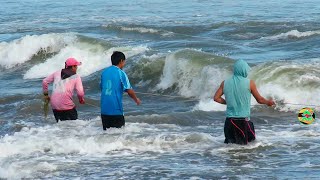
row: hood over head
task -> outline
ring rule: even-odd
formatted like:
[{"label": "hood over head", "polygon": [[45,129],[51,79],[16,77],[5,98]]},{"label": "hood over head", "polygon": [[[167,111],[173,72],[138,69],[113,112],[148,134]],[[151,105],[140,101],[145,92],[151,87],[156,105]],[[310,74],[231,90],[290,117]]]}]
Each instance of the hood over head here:
[{"label": "hood over head", "polygon": [[242,60],[239,60],[235,62],[233,71],[235,76],[240,76],[245,78],[247,77],[249,72],[251,69],[249,65],[248,65],[246,61]]}]

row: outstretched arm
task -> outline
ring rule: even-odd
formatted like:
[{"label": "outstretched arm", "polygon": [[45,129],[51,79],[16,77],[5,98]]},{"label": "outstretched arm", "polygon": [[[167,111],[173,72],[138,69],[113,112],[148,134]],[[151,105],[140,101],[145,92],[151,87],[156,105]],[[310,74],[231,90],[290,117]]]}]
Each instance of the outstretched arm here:
[{"label": "outstretched arm", "polygon": [[141,102],[139,98],[138,99],[133,89],[127,89],[126,91],[131,98],[135,101],[138,106],[139,104],[140,106]]},{"label": "outstretched arm", "polygon": [[256,100],[259,104],[265,104],[269,106],[275,105],[274,101],[271,99],[268,100],[261,96],[258,91],[255,83],[252,79],[250,82],[250,89],[252,94]]},{"label": "outstretched arm", "polygon": [[226,102],[224,98],[222,98],[224,85],[224,81],[223,81],[220,86],[216,92],[214,96],[214,101],[215,101],[221,104],[226,104]]}]

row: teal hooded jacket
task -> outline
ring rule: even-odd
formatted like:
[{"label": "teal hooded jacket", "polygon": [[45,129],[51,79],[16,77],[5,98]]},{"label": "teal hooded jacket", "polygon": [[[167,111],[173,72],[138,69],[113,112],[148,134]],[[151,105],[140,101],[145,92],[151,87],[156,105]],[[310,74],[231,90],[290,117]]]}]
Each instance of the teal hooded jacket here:
[{"label": "teal hooded jacket", "polygon": [[225,95],[226,105],[227,105],[226,116],[229,117],[246,118],[250,119],[250,110],[251,98],[250,81],[247,77],[250,70],[250,66],[244,61],[243,60],[239,60],[235,62],[233,72],[233,76],[230,78],[224,81],[224,86],[223,91]]}]

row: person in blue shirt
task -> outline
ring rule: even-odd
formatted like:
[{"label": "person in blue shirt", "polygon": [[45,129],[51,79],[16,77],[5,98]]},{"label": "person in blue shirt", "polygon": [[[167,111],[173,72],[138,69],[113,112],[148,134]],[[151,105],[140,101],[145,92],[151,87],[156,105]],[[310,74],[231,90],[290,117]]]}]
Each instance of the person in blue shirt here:
[{"label": "person in blue shirt", "polygon": [[140,105],[141,103],[140,99],[137,97],[131,85],[126,73],[122,70],[125,65],[125,60],[126,60],[125,56],[122,52],[116,51],[111,55],[112,66],[108,67],[102,71],[100,86],[101,92],[101,115],[103,130],[113,127],[120,128],[125,125],[125,121],[124,117],[122,99],[124,91],[135,101],[137,105]]},{"label": "person in blue shirt", "polygon": [[[266,104],[267,106],[271,106],[275,105],[274,101],[271,99],[268,100],[261,96],[258,91],[256,85],[254,81],[247,78],[250,68],[246,62],[242,60],[239,60],[235,62],[233,70],[233,76],[226,80],[222,82],[220,86],[216,92],[214,96],[214,101],[223,104],[227,104],[225,126],[224,124],[225,143],[247,144],[249,142],[255,140],[255,133],[253,124],[250,120],[250,113],[251,93],[259,104]],[[221,97],[224,93],[225,99]]]}]

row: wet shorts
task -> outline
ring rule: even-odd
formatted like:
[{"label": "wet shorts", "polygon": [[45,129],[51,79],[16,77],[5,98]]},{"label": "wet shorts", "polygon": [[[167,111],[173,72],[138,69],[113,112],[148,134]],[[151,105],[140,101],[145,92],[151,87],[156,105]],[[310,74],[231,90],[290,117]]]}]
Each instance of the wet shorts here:
[{"label": "wet shorts", "polygon": [[255,140],[255,132],[253,123],[250,121],[248,121],[244,118],[226,118],[224,128],[225,139],[224,143],[233,143],[240,144],[244,145],[251,141]]},{"label": "wet shorts", "polygon": [[69,120],[74,120],[78,119],[78,117],[77,110],[74,108],[70,110],[57,110],[53,109],[53,113],[57,122],[60,120],[60,121]]},{"label": "wet shorts", "polygon": [[120,127],[125,126],[125,120],[123,115],[103,115],[101,114],[102,123],[103,127],[103,130],[107,130],[105,129],[113,127],[118,128],[122,128]]}]

